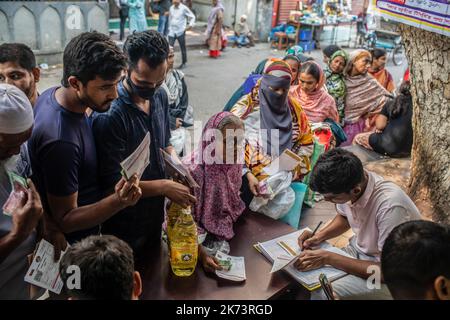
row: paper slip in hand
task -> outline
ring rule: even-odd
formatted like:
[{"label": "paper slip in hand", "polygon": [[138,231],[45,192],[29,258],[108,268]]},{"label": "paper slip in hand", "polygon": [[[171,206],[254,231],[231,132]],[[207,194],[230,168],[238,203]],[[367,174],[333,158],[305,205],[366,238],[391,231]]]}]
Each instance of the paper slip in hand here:
[{"label": "paper slip in hand", "polygon": [[187,168],[183,165],[177,157],[173,156],[162,149],[160,149],[160,154],[164,161],[167,175],[176,181],[178,181],[187,186],[191,188],[199,188],[199,186],[194,179]]},{"label": "paper slip in hand", "polygon": [[264,168],[263,170],[266,174],[271,176],[281,171],[291,171],[295,169],[301,162],[303,159],[289,149],[285,149],[281,155],[277,158],[272,161],[270,165]]},{"label": "paper slip in hand", "polygon": [[222,266],[223,270],[215,270],[216,275],[222,278],[233,281],[242,281],[246,280],[245,263],[244,257],[238,257],[230,256],[219,251],[218,250],[215,257],[219,260],[219,264]]},{"label": "paper slip in hand", "polygon": [[144,171],[150,162],[150,134],[148,131],[144,138],[140,144],[133,153],[120,163],[122,169],[122,173],[124,177],[128,180],[135,174],[137,175],[140,180]]},{"label": "paper slip in hand", "polygon": [[59,261],[55,263],[54,260],[54,246],[45,240],[42,239],[39,244],[38,249],[34,256],[32,263],[25,276],[24,280],[29,283],[48,290],[57,294],[60,294],[64,284],[60,277],[59,270],[59,264],[64,252],[61,253],[61,257]]}]

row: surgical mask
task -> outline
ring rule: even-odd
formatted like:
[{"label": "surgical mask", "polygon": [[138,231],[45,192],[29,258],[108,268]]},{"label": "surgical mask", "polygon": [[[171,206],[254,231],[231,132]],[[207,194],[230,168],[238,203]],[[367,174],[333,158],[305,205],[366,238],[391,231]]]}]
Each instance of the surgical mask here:
[{"label": "surgical mask", "polygon": [[135,85],[132,81],[129,76],[126,78],[127,83],[133,92],[143,99],[147,100],[151,99],[154,95],[156,91],[159,87],[151,88],[143,87]]}]

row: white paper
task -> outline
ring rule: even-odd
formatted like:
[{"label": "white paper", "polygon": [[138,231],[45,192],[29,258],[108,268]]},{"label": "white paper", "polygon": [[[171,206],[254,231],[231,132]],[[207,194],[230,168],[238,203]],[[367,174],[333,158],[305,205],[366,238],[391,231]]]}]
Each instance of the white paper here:
[{"label": "white paper", "polygon": [[144,138],[140,144],[133,153],[121,162],[121,166],[126,179],[131,178],[136,173],[140,180],[144,171],[150,162],[150,134],[148,131]]},{"label": "white paper", "polygon": [[[309,227],[272,240],[258,244],[258,247],[265,256],[276,265],[272,267],[273,272],[283,269],[298,281],[304,284],[308,287],[312,287],[319,284],[319,274],[324,273],[331,282],[347,274],[343,271],[330,266],[325,266],[321,268],[309,271],[300,271],[294,267],[293,263],[301,252],[298,242],[298,237],[306,230],[310,230]],[[318,248],[330,251],[345,256],[352,257],[340,249],[332,246],[326,242],[323,242]],[[289,251],[283,248],[279,243],[282,241],[287,244],[297,255],[292,255]],[[289,256],[292,257],[290,261],[282,259]]]},{"label": "white paper", "polygon": [[242,281],[246,280],[245,261],[244,257],[240,257],[230,256],[219,251],[218,250],[215,257],[220,260],[228,260],[232,263],[231,267],[229,271],[221,270],[215,270],[216,275],[222,278],[234,281]]},{"label": "white paper", "polygon": [[40,242],[32,263],[27,272],[24,279],[27,282],[55,293],[60,294],[63,287],[63,282],[60,277],[59,270],[59,264],[63,255],[62,251],[60,260],[55,263],[54,260],[54,246],[45,240],[43,238]]},{"label": "white paper", "polygon": [[302,159],[297,155],[289,149],[285,149],[281,155],[277,158],[272,161],[271,164],[264,168],[263,170],[266,174],[271,176],[281,171],[291,171],[293,170],[301,163]]}]

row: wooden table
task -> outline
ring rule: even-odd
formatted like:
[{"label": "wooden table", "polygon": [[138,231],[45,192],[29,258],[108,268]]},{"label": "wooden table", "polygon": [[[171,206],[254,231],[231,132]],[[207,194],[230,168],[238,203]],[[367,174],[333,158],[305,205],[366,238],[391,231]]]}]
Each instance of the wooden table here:
[{"label": "wooden table", "polygon": [[269,240],[295,230],[288,225],[256,213],[245,212],[235,225],[235,236],[230,243],[231,250],[230,255],[245,257],[247,281],[243,282],[233,282],[219,278],[214,274],[206,274],[199,264],[193,275],[189,277],[178,277],[173,274],[170,267],[168,258],[167,247],[165,243],[148,254],[144,261],[145,268],[137,268],[141,273],[143,284],[143,293],[140,299],[177,300],[193,300],[198,299],[225,300],[229,299],[238,300],[247,300],[251,299],[260,300],[271,299],[279,297],[291,288],[298,289],[300,285],[283,272],[278,272],[270,275],[271,265],[253,246],[255,243]]}]

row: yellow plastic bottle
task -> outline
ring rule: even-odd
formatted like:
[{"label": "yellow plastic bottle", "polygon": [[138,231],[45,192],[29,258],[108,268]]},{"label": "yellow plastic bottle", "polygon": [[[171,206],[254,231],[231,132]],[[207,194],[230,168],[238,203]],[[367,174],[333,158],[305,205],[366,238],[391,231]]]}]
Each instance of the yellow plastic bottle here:
[{"label": "yellow plastic bottle", "polygon": [[170,262],[173,273],[178,276],[190,276],[195,270],[198,257],[198,242],[197,227],[191,214],[190,208],[185,209],[181,209],[178,218],[171,229],[170,234],[168,230],[170,253]]},{"label": "yellow plastic bottle", "polygon": [[180,215],[185,209],[176,203],[172,202],[167,212],[167,236],[170,243],[171,234],[174,226],[177,220]]}]

